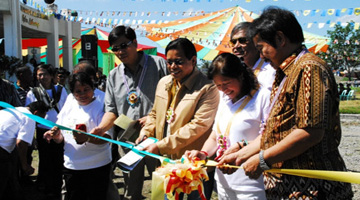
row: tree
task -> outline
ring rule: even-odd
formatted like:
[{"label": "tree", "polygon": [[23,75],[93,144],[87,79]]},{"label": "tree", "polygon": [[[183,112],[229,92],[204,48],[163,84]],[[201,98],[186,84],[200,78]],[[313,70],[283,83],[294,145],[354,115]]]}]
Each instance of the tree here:
[{"label": "tree", "polygon": [[345,68],[348,72],[347,74],[350,81],[351,79],[351,75],[354,67],[360,65],[360,44],[359,46],[360,38],[360,29],[354,30],[354,24],[356,24],[352,21],[350,21],[345,28],[338,24],[335,25],[334,30],[328,30],[327,33],[331,41],[328,49],[326,53],[321,53],[320,56],[323,59],[329,64],[332,69],[338,69],[341,67]]},{"label": "tree", "polygon": [[205,74],[207,74],[209,68],[211,64],[211,61],[207,61],[207,60],[200,59],[199,61],[201,62],[198,64],[198,67],[200,70],[201,71]]}]

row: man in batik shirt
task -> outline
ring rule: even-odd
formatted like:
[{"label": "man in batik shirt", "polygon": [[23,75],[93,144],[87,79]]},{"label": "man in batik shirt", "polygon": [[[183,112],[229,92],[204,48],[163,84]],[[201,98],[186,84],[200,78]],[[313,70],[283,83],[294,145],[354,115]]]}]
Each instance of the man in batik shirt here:
[{"label": "man in batik shirt", "polygon": [[[260,153],[258,140],[242,149],[234,155],[228,155],[219,163],[243,164],[244,172],[251,178],[258,178],[263,171],[271,168],[324,170],[335,171],[346,171],[345,163],[339,153],[338,147],[341,137],[341,131],[339,115],[339,101],[336,83],[333,74],[324,61],[309,52],[302,44],[304,39],[301,27],[292,13],[286,10],[275,8],[267,8],[260,17],[254,20],[249,30],[250,35],[261,54],[277,70],[271,96],[271,108],[260,142]],[[265,173],[265,186],[267,199],[349,199],[353,196],[350,183],[346,183],[279,174]]]}]

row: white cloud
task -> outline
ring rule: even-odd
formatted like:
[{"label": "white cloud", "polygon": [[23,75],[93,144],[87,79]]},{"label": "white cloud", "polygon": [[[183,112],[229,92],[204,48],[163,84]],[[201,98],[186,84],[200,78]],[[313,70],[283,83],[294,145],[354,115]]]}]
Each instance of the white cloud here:
[{"label": "white cloud", "polygon": [[338,20],[335,21],[340,21],[342,23],[346,23],[351,21],[358,22],[359,24],[360,20],[360,15],[345,15],[347,16],[343,16],[336,19]]}]

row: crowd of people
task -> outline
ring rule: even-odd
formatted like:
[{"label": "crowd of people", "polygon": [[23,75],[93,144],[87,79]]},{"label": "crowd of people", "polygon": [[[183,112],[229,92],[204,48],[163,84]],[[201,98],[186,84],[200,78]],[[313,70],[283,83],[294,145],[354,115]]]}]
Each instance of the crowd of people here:
[{"label": "crowd of people", "polygon": [[[218,162],[216,169],[208,168],[209,181],[204,182],[204,192],[207,199],[216,191],[219,199],[351,199],[353,194],[349,183],[270,173],[265,171],[272,168],[346,171],[346,167],[338,149],[341,137],[338,88],[332,72],[325,62],[303,47],[304,35],[300,25],[292,12],[275,7],[269,7],[253,22],[243,22],[236,25],[231,33],[229,44],[232,48],[232,53],[223,53],[215,57],[205,75],[197,67],[197,54],[194,44],[186,38],[178,38],[170,42],[165,49],[166,60],[158,56],[149,55],[137,50],[136,32],[129,26],[116,26],[108,36],[109,44],[114,54],[121,60],[121,64],[112,70],[106,79],[87,61],[79,62],[71,73],[61,68],[56,70],[49,64],[36,65],[33,70],[27,66],[18,68],[16,74],[18,81],[13,83],[0,79],[0,100],[17,107],[21,111],[37,115],[63,126],[123,142],[125,130],[113,124],[121,114],[135,121],[138,128],[134,142],[138,144],[149,137],[155,137],[158,141],[147,146],[141,150],[175,159],[186,158],[205,160],[209,158]],[[0,199],[12,199],[9,188],[15,185],[12,176],[25,179],[35,171],[31,166],[31,155],[35,141],[39,154],[39,168],[36,182],[38,190],[46,194],[46,199],[61,199],[63,192],[65,200],[78,200],[121,199],[113,180],[118,159],[128,153],[128,149],[76,131],[65,131],[56,126],[50,127],[35,122],[11,110],[1,110],[0,114],[5,120],[0,123]],[[142,200],[145,165],[150,175],[160,164],[159,160],[146,156],[130,171],[124,171],[124,192],[122,199]],[[180,194],[179,199],[201,199],[198,190],[188,194]],[[241,170],[228,165],[242,166]],[[33,81],[32,71],[36,75]]]}]

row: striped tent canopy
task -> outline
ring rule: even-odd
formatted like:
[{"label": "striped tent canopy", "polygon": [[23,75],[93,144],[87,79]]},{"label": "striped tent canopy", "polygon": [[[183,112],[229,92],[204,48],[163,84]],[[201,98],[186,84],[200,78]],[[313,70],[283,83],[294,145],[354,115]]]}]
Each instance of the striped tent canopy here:
[{"label": "striped tent canopy", "polygon": [[228,42],[230,39],[230,33],[234,26],[240,22],[247,21],[253,21],[253,17],[259,17],[255,14],[238,6],[235,6],[227,9],[183,19],[172,21],[168,23],[158,24],[147,24],[143,25],[147,32],[147,37],[156,42],[161,46],[165,48],[170,41],[180,37],[186,37],[194,43],[198,52],[198,58],[206,60],[211,60],[220,53],[225,52],[232,52]]},{"label": "striped tent canopy", "polygon": [[322,52],[326,52],[329,46],[331,39],[327,37],[325,37],[311,33],[304,31],[303,30],[305,40],[305,44],[308,49],[315,54]]},{"label": "striped tent canopy", "polygon": [[[105,31],[95,27],[93,28],[86,28],[82,29],[82,35],[93,34],[97,35],[98,39],[98,45],[97,49],[98,53],[98,66],[103,68],[103,73],[107,75],[109,71],[121,63],[121,62],[109,49],[108,37],[109,33]],[[40,61],[46,63],[46,58],[47,38],[31,38],[27,39],[22,39],[22,55],[25,56],[32,53],[28,52],[28,48],[36,47],[40,49]],[[77,64],[79,59],[82,57],[81,48],[81,39],[73,39],[72,43],[73,51],[73,65]],[[157,48],[153,46],[150,46],[142,44],[138,44],[138,50],[144,51],[148,54],[153,55],[157,55]],[[62,66],[63,60],[63,45],[62,39],[59,39],[59,60],[60,66]]]},{"label": "striped tent canopy", "polygon": [[[157,24],[146,24],[142,25],[146,31],[146,37],[156,42],[161,46],[165,48],[170,41],[180,37],[183,38],[187,38],[193,42],[197,50],[199,59],[212,60],[217,55],[224,52],[231,52],[231,48],[229,44],[230,34],[234,26],[240,22],[246,22],[244,21],[252,22],[254,19],[260,16],[239,6],[229,8],[192,17],[172,21],[167,23]],[[326,50],[328,39],[311,33],[304,32],[305,34],[305,43],[309,50],[315,53]]]}]

